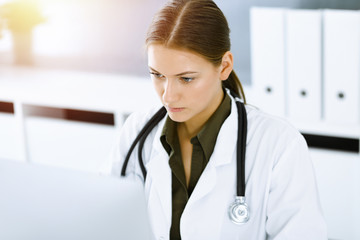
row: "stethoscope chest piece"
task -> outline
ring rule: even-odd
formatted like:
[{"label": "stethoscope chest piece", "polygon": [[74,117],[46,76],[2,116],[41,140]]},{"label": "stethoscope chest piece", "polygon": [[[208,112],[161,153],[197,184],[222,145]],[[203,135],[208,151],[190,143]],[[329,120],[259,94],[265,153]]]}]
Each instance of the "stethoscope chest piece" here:
[{"label": "stethoscope chest piece", "polygon": [[249,210],[248,206],[245,201],[245,197],[241,196],[236,196],[235,201],[229,208],[229,216],[231,221],[236,224],[243,224],[249,221]]}]

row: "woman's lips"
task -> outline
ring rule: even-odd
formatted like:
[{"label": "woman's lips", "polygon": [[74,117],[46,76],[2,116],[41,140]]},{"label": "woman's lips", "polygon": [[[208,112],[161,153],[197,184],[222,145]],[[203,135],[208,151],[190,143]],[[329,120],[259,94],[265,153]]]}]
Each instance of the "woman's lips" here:
[{"label": "woman's lips", "polygon": [[180,112],[184,110],[184,108],[177,108],[167,107],[167,110],[171,112]]}]

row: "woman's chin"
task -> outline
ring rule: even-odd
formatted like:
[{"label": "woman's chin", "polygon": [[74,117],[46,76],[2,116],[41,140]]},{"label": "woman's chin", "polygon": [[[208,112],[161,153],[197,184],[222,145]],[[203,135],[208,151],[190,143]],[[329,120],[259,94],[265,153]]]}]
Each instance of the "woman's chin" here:
[{"label": "woman's chin", "polygon": [[173,120],[175,122],[184,122],[188,119],[185,115],[184,113],[178,112],[172,112],[168,111],[168,115],[172,121]]}]

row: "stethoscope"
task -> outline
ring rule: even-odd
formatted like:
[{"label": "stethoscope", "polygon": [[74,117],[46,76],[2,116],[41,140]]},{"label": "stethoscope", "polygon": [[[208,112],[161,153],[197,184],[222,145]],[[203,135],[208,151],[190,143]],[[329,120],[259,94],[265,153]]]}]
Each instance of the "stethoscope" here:
[{"label": "stethoscope", "polygon": [[[245,193],[245,155],[246,149],[247,127],[247,116],[245,107],[243,101],[236,94],[232,93],[230,94],[235,98],[235,102],[237,106],[238,116],[237,150],[237,178],[236,195],[235,200],[230,206],[228,210],[228,214],[231,221],[236,224],[243,224],[249,221],[250,213],[249,208],[246,202]],[[161,121],[166,114],[166,110],[163,106],[145,125],[133,142],[127,154],[121,170],[121,176],[125,176],[127,165],[129,161],[132,152],[137,144],[139,142],[138,154],[138,158],[140,167],[145,181],[146,177],[146,171],[143,160],[142,156],[142,152],[146,138],[154,127]]]}]

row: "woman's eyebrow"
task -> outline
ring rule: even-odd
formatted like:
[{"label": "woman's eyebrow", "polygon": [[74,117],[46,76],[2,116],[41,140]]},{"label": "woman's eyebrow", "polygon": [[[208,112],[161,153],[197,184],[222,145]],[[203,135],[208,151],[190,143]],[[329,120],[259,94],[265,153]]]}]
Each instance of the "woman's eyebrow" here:
[{"label": "woman's eyebrow", "polygon": [[159,73],[158,71],[149,66],[149,68],[151,71]]},{"label": "woman's eyebrow", "polygon": [[[182,72],[175,75],[175,76],[179,76],[189,74],[199,73],[198,72],[192,71],[184,71],[186,72]],[[151,71],[159,73],[159,71],[158,71],[153,68],[149,66],[149,68]]]},{"label": "woman's eyebrow", "polygon": [[175,75],[175,76],[179,76],[189,74],[199,73],[198,72],[190,71],[186,71],[181,73]]}]

